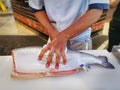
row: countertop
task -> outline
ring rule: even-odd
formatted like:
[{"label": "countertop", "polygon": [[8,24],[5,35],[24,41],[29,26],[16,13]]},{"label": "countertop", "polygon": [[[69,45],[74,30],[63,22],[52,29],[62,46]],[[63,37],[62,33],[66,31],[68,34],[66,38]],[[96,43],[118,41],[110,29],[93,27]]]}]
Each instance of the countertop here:
[{"label": "countertop", "polygon": [[106,55],[111,63],[115,66],[115,69],[108,69],[101,67],[92,66],[90,70],[88,71],[79,71],[79,72],[72,75],[61,77],[48,77],[33,79],[14,79],[10,77],[12,70],[12,57],[10,56],[0,56],[0,90],[120,90],[120,64],[116,61],[118,61],[117,58],[114,57],[112,53],[108,53],[107,50],[91,50],[87,51],[84,51],[95,55]]}]

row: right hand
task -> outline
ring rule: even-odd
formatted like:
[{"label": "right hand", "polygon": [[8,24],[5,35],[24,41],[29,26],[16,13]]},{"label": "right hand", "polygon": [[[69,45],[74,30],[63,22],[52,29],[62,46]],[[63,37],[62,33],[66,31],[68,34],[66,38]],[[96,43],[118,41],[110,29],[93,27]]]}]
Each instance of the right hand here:
[{"label": "right hand", "polygon": [[47,51],[50,51],[48,55],[47,61],[46,64],[47,69],[49,67],[51,62],[52,62],[54,53],[56,56],[55,64],[55,68],[58,69],[59,67],[60,59],[62,56],[62,61],[65,66],[66,62],[66,59],[65,50],[67,42],[67,41],[63,33],[58,33],[60,34],[57,34],[55,38],[49,43],[48,43],[46,47],[44,47],[38,57],[38,60],[42,60],[42,58]]}]

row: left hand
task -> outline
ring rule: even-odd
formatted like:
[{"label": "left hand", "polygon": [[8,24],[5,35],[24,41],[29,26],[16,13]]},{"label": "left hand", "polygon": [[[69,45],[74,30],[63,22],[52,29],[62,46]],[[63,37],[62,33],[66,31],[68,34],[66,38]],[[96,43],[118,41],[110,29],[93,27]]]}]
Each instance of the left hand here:
[{"label": "left hand", "polygon": [[52,62],[53,57],[54,53],[56,55],[55,68],[58,69],[59,67],[59,65],[61,57],[62,57],[62,62],[65,66],[66,62],[66,59],[65,50],[67,42],[66,38],[65,37],[64,33],[58,33],[54,39],[49,43],[48,42],[47,46],[44,47],[38,57],[38,60],[42,60],[42,58],[47,51],[49,50],[51,52],[49,52],[46,64],[47,69],[49,67],[51,62]]}]

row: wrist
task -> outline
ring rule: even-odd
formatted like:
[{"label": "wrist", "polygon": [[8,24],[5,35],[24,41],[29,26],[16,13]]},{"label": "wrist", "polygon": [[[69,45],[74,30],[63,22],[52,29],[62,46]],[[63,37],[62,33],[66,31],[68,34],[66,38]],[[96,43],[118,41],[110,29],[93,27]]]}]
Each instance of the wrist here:
[{"label": "wrist", "polygon": [[60,36],[63,36],[60,38],[64,38],[65,41],[68,41],[70,38],[68,34],[63,31],[61,33],[60,31]]},{"label": "wrist", "polygon": [[52,31],[51,32],[49,35],[51,40],[53,40],[59,32],[56,30]]}]

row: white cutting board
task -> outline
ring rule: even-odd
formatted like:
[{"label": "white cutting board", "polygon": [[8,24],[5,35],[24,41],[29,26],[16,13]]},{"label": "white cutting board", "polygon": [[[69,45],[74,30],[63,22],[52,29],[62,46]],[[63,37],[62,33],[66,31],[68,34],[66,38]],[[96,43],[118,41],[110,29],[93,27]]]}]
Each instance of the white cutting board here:
[{"label": "white cutting board", "polygon": [[110,53],[109,53],[105,50],[91,50],[89,51],[85,51],[87,52],[96,55],[106,55],[109,59],[109,60],[115,67],[115,69],[114,70],[102,68],[103,67],[98,67],[92,66],[90,71],[89,69],[88,73],[87,71],[80,71],[77,73],[76,74],[62,77],[49,77],[33,79],[19,80],[11,78],[10,76],[12,69],[12,57],[10,56],[0,56],[0,90],[120,90],[120,66],[117,61],[115,57]]}]

